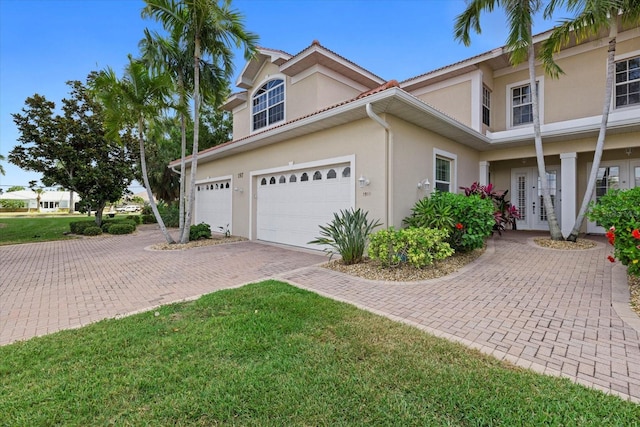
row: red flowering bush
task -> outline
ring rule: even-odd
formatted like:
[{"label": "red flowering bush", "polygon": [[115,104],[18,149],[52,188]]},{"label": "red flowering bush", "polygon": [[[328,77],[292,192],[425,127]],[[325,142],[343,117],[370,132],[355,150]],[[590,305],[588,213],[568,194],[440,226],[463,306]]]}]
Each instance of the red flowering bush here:
[{"label": "red flowering bush", "polygon": [[[627,229],[624,233],[619,233],[620,237],[616,245],[616,229],[612,226],[606,234],[607,237],[610,244],[614,246],[615,250],[614,254],[627,268],[628,273],[632,275],[640,276],[640,229]],[[615,262],[615,258],[610,255],[607,257],[611,262]]]},{"label": "red flowering bush", "polygon": [[[607,228],[606,236],[609,242],[614,248],[614,255],[623,265],[627,266],[627,270],[630,275],[640,276],[640,208],[640,187],[628,190],[611,190],[599,199],[598,203],[591,204],[588,214],[589,219]],[[609,261],[613,258],[609,256]]]}]

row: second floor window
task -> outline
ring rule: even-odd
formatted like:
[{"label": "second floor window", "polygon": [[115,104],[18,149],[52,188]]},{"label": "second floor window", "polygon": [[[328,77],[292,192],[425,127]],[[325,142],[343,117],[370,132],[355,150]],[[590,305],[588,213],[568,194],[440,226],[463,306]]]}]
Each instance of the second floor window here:
[{"label": "second floor window", "polygon": [[490,126],[490,113],[491,97],[491,93],[489,89],[485,86],[483,86],[482,95],[482,123],[487,126]]},{"label": "second floor window", "polygon": [[512,125],[516,126],[533,123],[533,109],[531,89],[529,84],[511,88],[512,100]]},{"label": "second floor window", "polygon": [[615,106],[616,108],[640,104],[640,56],[626,60],[620,61],[615,64],[615,69],[616,73],[615,80]]},{"label": "second floor window", "polygon": [[261,128],[269,126],[276,122],[284,120],[284,81],[280,79],[276,79],[268,82],[261,87],[254,95],[252,99],[252,111],[253,129],[254,131]]}]

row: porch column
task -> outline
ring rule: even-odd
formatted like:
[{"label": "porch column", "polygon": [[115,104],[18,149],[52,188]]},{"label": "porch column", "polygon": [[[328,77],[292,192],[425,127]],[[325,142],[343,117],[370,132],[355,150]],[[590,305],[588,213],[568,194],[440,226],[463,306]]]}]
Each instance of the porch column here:
[{"label": "porch column", "polygon": [[560,196],[561,198],[561,221],[560,225],[563,236],[568,236],[572,229],[575,221],[576,215],[577,173],[577,152],[560,153],[561,165]]},{"label": "porch column", "polygon": [[487,185],[489,182],[489,169],[490,163],[486,161],[480,161],[479,164],[479,184],[482,185]]}]

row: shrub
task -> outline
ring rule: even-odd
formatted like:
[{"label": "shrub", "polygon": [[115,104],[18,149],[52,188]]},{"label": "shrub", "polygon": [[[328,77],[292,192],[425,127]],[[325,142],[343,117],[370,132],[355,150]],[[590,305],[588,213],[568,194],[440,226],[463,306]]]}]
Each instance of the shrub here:
[{"label": "shrub", "polygon": [[120,225],[125,224],[132,227],[134,232],[136,228],[136,222],[131,220],[125,219],[111,219],[109,220],[104,220],[101,227],[103,232],[111,234],[129,234],[127,233],[113,233],[110,229],[115,225]]},{"label": "shrub", "polygon": [[489,199],[474,195],[466,196],[462,194],[435,191],[429,198],[418,201],[412,210],[412,215],[404,219],[405,224],[414,227],[438,228],[447,231],[448,237],[447,241],[456,252],[466,252],[483,247],[485,238],[491,235],[495,223],[493,202]]},{"label": "shrub", "polygon": [[135,223],[136,225],[141,223],[142,220],[141,215],[130,215],[126,216],[126,219]]},{"label": "shrub", "polygon": [[381,230],[371,235],[368,254],[371,259],[380,261],[384,267],[395,267],[403,263],[407,263],[417,268],[421,268],[431,264],[436,260],[444,259],[452,255],[454,251],[446,240],[449,233],[443,229],[417,228],[410,228],[397,230],[392,227],[385,230]]},{"label": "shrub", "polygon": [[103,230],[99,227],[95,225],[87,227],[85,228],[84,229],[82,233],[82,234],[88,236],[94,236],[101,235]]},{"label": "shrub", "polygon": [[640,208],[640,186],[629,190],[610,190],[595,203],[591,203],[587,215],[589,219],[609,229],[607,236],[614,247],[614,255],[623,265],[627,266],[628,273],[640,277]]},{"label": "shrub", "polygon": [[211,238],[212,234],[211,232],[210,225],[205,223],[201,223],[199,224],[190,226],[189,240],[193,241],[201,239],[206,239]]},{"label": "shrub", "polygon": [[121,222],[123,223],[117,223],[111,224],[108,230],[109,233],[115,235],[130,234],[134,232],[136,228],[135,225],[129,222],[130,223]]},{"label": "shrub", "polygon": [[412,209],[412,214],[402,221],[409,227],[431,228],[436,229],[452,230],[456,223],[452,211],[451,207],[447,202],[446,198],[435,193],[430,197],[426,197],[418,201]]},{"label": "shrub", "polygon": [[17,210],[21,209],[26,208],[26,202],[22,200],[13,200],[3,199],[5,200],[0,200],[0,208],[3,208],[9,210]]},{"label": "shrub", "polygon": [[153,224],[158,222],[153,214],[142,214],[140,216],[142,224]]},{"label": "shrub", "polygon": [[348,210],[342,210],[338,213],[334,213],[334,219],[325,226],[319,226],[321,236],[308,243],[310,244],[329,245],[323,249],[331,257],[336,251],[342,256],[342,262],[347,265],[358,263],[362,261],[363,256],[368,237],[374,228],[380,225],[379,220],[371,221],[367,219],[367,213],[359,209],[355,210],[352,209]]},{"label": "shrub", "polygon": [[177,203],[169,205],[165,203],[158,203],[158,209],[160,214],[166,227],[171,227],[175,228],[179,227],[179,206]]},{"label": "shrub", "polygon": [[82,221],[77,221],[71,222],[69,223],[70,231],[71,233],[76,234],[84,234],[84,230],[89,227],[92,227],[97,226],[94,220],[84,220]]},{"label": "shrub", "polygon": [[497,191],[493,190],[493,184],[481,185],[478,182],[474,182],[470,187],[460,187],[460,189],[464,190],[466,196],[477,195],[484,199],[485,198],[489,198],[493,202],[495,207],[494,216],[495,223],[493,228],[501,234],[501,231],[505,230],[507,225],[514,229],[516,228],[516,220],[520,218],[520,214],[516,206],[512,205],[511,202],[506,200],[506,196],[509,190],[501,191]]}]

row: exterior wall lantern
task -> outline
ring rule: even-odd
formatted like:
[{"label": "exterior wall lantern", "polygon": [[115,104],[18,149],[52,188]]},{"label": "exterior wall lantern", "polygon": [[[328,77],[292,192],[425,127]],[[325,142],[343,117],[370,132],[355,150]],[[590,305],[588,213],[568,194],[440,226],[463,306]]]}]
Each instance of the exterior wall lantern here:
[{"label": "exterior wall lantern", "polygon": [[428,191],[431,185],[428,179],[425,179],[425,180],[418,182],[417,187],[419,189],[421,189],[425,191]]},{"label": "exterior wall lantern", "polygon": [[363,175],[362,174],[358,180],[359,186],[361,188],[363,188],[368,185],[370,184],[370,180],[368,179]]}]

